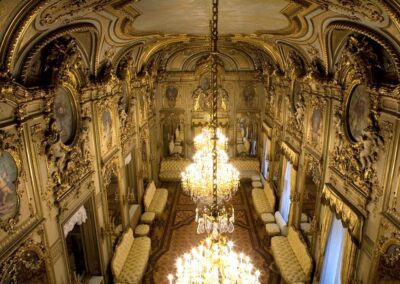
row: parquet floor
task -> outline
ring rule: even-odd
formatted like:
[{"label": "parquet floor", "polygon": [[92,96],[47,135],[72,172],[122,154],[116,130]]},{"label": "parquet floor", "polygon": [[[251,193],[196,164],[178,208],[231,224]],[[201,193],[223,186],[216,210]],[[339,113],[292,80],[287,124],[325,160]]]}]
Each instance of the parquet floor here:
[{"label": "parquet floor", "polygon": [[[197,245],[206,235],[199,235],[196,233],[195,212],[195,204],[182,191],[180,187],[180,183],[166,183],[162,186],[169,189],[169,197],[167,205],[167,209],[164,214],[162,222],[153,227],[151,232],[152,244],[152,250],[147,271],[144,278],[144,283],[154,283],[159,284],[168,283],[167,276],[170,273],[174,274],[176,259],[186,252],[190,252],[191,248]],[[240,188],[231,201],[235,210],[235,230],[232,234],[228,234],[227,237],[234,242],[236,252],[243,252],[251,258],[254,266],[261,271],[261,283],[273,283],[276,276],[269,268],[273,260],[265,240],[264,226],[256,221],[256,217],[251,200],[251,184],[246,182],[241,184]]]}]

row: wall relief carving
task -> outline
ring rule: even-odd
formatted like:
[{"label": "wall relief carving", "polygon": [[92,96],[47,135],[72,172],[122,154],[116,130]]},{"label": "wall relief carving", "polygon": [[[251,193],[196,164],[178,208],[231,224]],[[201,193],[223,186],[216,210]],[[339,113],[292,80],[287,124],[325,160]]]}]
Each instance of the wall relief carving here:
[{"label": "wall relief carving", "polygon": [[316,0],[316,2],[327,9],[346,15],[354,20],[359,21],[364,20],[368,22],[377,26],[383,27],[388,24],[388,16],[386,12],[374,1],[370,0],[336,0],[332,1],[322,0]]},{"label": "wall relief carving", "polygon": [[109,3],[109,0],[63,0],[61,1],[57,1],[50,5],[41,13],[40,18],[40,25],[49,25],[53,24],[57,22],[63,22],[66,24],[70,22],[72,18],[78,17],[92,10],[99,10],[103,6]]},{"label": "wall relief carving", "polygon": [[135,133],[135,124],[136,120],[135,115],[135,102],[136,98],[132,94],[130,91],[127,83],[123,83],[121,89],[120,97],[118,103],[118,109],[120,124],[120,131],[121,141],[125,141]]},{"label": "wall relief carving", "polygon": [[255,87],[252,85],[248,85],[243,89],[242,94],[243,100],[246,107],[253,107],[256,100],[255,100],[257,95],[256,92]]},{"label": "wall relief carving", "polygon": [[[212,106],[211,80],[210,74],[205,74],[201,76],[198,87],[194,90],[192,94],[192,98],[194,102],[193,109],[195,111],[210,111]],[[226,89],[224,89],[222,85],[218,85],[218,109],[224,111],[229,111],[229,97],[228,93]]]},{"label": "wall relief carving", "polygon": [[23,243],[22,243],[16,251],[1,263],[0,268],[0,283],[48,283],[48,279],[46,273],[46,265],[49,261],[49,257],[47,254],[43,243],[36,243],[30,238]]},{"label": "wall relief carving", "polygon": [[[33,136],[42,141],[40,154],[44,154],[47,158],[48,180],[47,188],[49,192],[53,192],[56,202],[59,202],[72,187],[85,175],[91,171],[90,152],[87,141],[89,140],[88,133],[90,126],[91,118],[87,116],[82,117],[74,112],[72,106],[69,113],[65,108],[68,108],[68,98],[73,101],[78,114],[80,111],[80,105],[78,97],[72,86],[65,84],[60,88],[70,91],[68,95],[63,95],[57,100],[59,89],[55,90],[48,95],[44,114],[47,125],[45,129],[35,128]],[[43,195],[47,200],[50,207],[52,202],[47,194]]]},{"label": "wall relief carving", "polygon": [[178,90],[175,86],[169,85],[166,89],[165,94],[166,100],[167,98],[167,103],[168,107],[173,108],[176,106],[176,102],[178,95]]},{"label": "wall relief carving", "polygon": [[83,77],[87,77],[87,70],[85,70],[81,53],[75,40],[73,37],[67,35],[63,36],[59,36],[40,49],[41,50],[32,49],[25,62],[21,73],[21,77],[25,85],[29,86],[36,85],[52,85],[62,81],[67,81],[71,79],[70,71],[72,70]]},{"label": "wall relief carving", "polygon": [[321,183],[322,173],[322,161],[318,161],[317,158],[312,155],[306,152],[305,159],[307,165],[306,169],[306,173],[311,176],[313,181],[317,187],[319,187]]}]

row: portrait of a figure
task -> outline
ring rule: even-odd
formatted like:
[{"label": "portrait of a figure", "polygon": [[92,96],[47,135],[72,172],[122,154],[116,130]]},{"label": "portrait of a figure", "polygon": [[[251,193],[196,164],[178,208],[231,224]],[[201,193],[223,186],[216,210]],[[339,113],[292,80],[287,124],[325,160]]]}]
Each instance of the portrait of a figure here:
[{"label": "portrait of a figure", "polygon": [[73,141],[75,137],[76,127],[76,121],[74,105],[72,99],[71,95],[69,95],[67,90],[63,88],[59,88],[56,93],[54,100],[54,114],[57,128],[60,132],[60,136],[61,142],[65,145],[70,145]]},{"label": "portrait of a figure", "polygon": [[11,154],[5,151],[0,155],[0,221],[6,221],[15,216],[17,212],[18,208],[18,197],[16,191],[17,170],[17,166]]},{"label": "portrait of a figure", "polygon": [[366,91],[364,86],[360,85],[352,90],[348,103],[347,109],[348,113],[347,118],[347,127],[350,138],[354,143],[361,140],[363,130],[368,126],[369,122],[369,118],[371,106],[368,94]]}]

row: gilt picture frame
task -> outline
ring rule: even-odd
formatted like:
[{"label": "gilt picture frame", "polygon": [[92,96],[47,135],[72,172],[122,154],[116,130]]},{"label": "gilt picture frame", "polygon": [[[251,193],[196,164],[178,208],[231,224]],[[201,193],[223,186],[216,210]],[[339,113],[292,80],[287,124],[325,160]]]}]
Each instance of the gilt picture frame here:
[{"label": "gilt picture frame", "polygon": [[350,142],[354,143],[358,142],[362,140],[363,132],[368,126],[370,122],[371,106],[369,95],[364,85],[357,84],[352,87],[347,98],[346,108],[346,112],[345,127],[347,136]]}]

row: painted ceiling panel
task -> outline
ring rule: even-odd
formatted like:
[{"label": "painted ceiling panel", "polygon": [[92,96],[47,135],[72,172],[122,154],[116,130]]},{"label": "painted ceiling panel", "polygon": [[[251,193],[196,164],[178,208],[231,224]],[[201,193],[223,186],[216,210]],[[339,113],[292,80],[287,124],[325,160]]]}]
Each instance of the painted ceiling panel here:
[{"label": "painted ceiling panel", "polygon": [[[211,17],[211,1],[205,0],[145,0],[135,4],[136,7],[142,14],[134,21],[133,28],[139,32],[153,32],[165,34],[194,34],[203,35],[209,33],[209,21]],[[259,31],[268,31],[284,29],[289,25],[289,21],[281,12],[290,2],[283,0],[225,0],[219,2],[219,18],[220,16],[219,31],[221,34],[240,33],[255,33]]]}]

